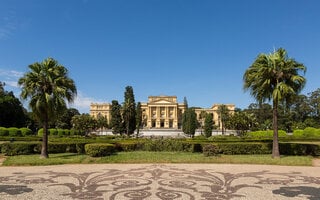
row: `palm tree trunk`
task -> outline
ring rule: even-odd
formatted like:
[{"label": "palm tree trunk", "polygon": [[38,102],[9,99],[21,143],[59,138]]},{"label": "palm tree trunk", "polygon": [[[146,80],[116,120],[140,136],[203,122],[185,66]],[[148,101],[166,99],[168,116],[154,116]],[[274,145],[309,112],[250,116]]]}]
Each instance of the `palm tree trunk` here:
[{"label": "palm tree trunk", "polygon": [[280,158],[279,148],[278,133],[278,101],[276,98],[273,103],[273,135],[273,143],[272,154],[272,158]]},{"label": "palm tree trunk", "polygon": [[47,158],[49,157],[48,152],[48,118],[46,114],[46,118],[43,125],[43,134],[42,145],[40,158]]}]

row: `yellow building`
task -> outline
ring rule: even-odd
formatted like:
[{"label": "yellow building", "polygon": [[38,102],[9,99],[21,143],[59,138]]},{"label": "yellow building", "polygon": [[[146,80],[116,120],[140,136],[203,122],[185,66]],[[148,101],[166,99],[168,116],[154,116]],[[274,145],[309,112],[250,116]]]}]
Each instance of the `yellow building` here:
[{"label": "yellow building", "polygon": [[[148,96],[148,103],[141,103],[142,115],[142,124],[144,129],[150,129],[154,128],[161,129],[180,129],[181,127],[182,116],[187,106],[183,103],[177,103],[177,96]],[[215,104],[210,108],[196,108],[195,110],[199,123],[204,124],[204,113],[209,113],[213,115],[213,121],[216,126],[220,127],[220,120],[218,112],[218,109],[221,104]],[[103,116],[106,117],[107,121],[110,122],[111,114],[111,104],[107,103],[97,104],[99,103],[92,103],[90,106],[90,115],[96,118],[99,116]],[[235,109],[235,104],[224,104],[232,114]]]}]

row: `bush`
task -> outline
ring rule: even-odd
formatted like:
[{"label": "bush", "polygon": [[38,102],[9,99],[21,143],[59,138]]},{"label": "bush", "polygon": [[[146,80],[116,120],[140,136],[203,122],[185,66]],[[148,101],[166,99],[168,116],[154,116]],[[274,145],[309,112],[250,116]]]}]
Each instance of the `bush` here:
[{"label": "bush", "polygon": [[186,143],[182,140],[178,139],[165,138],[161,138],[159,139],[149,139],[145,141],[143,150],[148,151],[169,151],[167,152],[174,151],[185,151],[185,147],[184,143]]},{"label": "bush", "polygon": [[101,143],[97,143],[93,144],[86,144],[85,147],[85,153],[90,156],[93,157],[101,157],[113,154],[115,151],[115,145],[111,144]]},{"label": "bush", "polygon": [[300,129],[295,130],[293,132],[293,136],[296,137],[303,137],[303,133],[304,131]]},{"label": "bush", "polygon": [[142,150],[144,146],[144,142],[142,141],[124,141],[122,142],[123,141],[115,143],[115,148],[119,151],[133,151]]},{"label": "bush", "polygon": [[[247,137],[258,138],[273,138],[273,130],[269,130],[265,131],[259,131],[249,132],[247,133]],[[285,137],[287,136],[286,132],[282,130],[278,130],[278,137]]]},{"label": "bush", "polygon": [[219,148],[215,145],[211,144],[207,144],[203,146],[203,152],[204,156],[217,156],[219,153]]},{"label": "bush", "polygon": [[22,136],[28,136],[33,135],[33,133],[31,129],[27,128],[20,128],[20,130],[22,134]]},{"label": "bush", "polygon": [[38,142],[32,142],[34,143],[27,142],[29,143],[23,142],[15,142],[11,143],[3,143],[1,146],[1,152],[5,154],[6,156],[23,155],[29,154],[33,154],[38,152],[41,146],[42,145]]},{"label": "bush", "polygon": [[0,136],[9,136],[9,132],[7,128],[3,127],[0,127]]},{"label": "bush", "polygon": [[22,136],[21,130],[20,129],[15,127],[12,127],[7,129],[9,132],[9,136],[12,137],[18,137]]},{"label": "bush", "polygon": [[219,143],[218,146],[221,152],[221,153],[226,154],[232,155],[239,154],[269,154],[271,153],[272,145],[271,143],[252,143],[254,142],[247,143],[243,143],[240,142],[236,143]]},{"label": "bush", "polygon": [[53,136],[54,135],[58,135],[58,130],[54,128],[52,128],[48,130],[49,135]]},{"label": "bush", "polygon": [[57,129],[57,135],[61,137],[65,135],[65,133],[64,129]]},{"label": "bush", "polygon": [[281,143],[280,142],[279,147],[280,154],[287,155],[306,155],[319,156],[320,154],[320,145],[314,144],[295,143]]}]

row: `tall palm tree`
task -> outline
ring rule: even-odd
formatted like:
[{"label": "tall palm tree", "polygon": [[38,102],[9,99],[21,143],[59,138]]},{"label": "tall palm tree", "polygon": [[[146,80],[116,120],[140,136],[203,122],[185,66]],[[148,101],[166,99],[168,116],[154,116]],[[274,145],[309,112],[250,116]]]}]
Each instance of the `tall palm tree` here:
[{"label": "tall palm tree", "polygon": [[26,73],[20,78],[18,82],[21,87],[22,85],[21,99],[30,99],[29,105],[35,115],[43,127],[43,136],[41,152],[40,158],[48,158],[48,125],[49,121],[53,119],[57,113],[61,108],[66,106],[65,99],[69,102],[73,101],[77,92],[75,84],[73,80],[68,77],[68,71],[65,67],[61,65],[55,60],[51,58],[46,58],[43,62],[39,63],[37,62],[28,66],[30,71]]},{"label": "tall palm tree", "polygon": [[278,50],[270,54],[260,54],[249,68],[245,72],[243,77],[245,90],[250,90],[251,95],[258,101],[261,102],[268,100],[273,102],[273,143],[272,158],[280,158],[278,136],[278,107],[279,103],[287,100],[293,95],[298,94],[303,88],[305,84],[306,80],[300,73],[303,72],[303,75],[306,71],[306,67],[302,63],[297,62],[293,59],[288,57],[286,50],[280,47]]}]

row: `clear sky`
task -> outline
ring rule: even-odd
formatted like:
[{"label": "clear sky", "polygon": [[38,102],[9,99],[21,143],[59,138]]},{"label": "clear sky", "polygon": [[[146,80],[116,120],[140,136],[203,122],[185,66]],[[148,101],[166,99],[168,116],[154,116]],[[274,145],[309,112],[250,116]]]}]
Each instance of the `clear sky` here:
[{"label": "clear sky", "polygon": [[89,112],[90,102],[110,102],[114,99],[122,103],[125,87],[129,85],[133,87],[136,101],[146,102],[149,95],[177,95],[179,103],[186,97],[190,106],[210,107],[215,103],[233,103],[240,108],[245,108],[255,100],[243,91],[243,74],[256,58],[259,53],[269,53],[280,47],[285,48],[290,56],[307,66],[307,85],[303,91],[304,95],[320,87],[319,69],[320,65],[320,1],[315,0],[208,0],[13,0],[0,0],[0,81],[6,82],[6,90],[12,90],[19,96],[20,90],[16,85],[17,79],[26,72],[29,64],[42,61],[48,57],[52,57],[68,68],[70,77],[75,81],[78,91],[78,96],[73,106],[81,112]]}]

